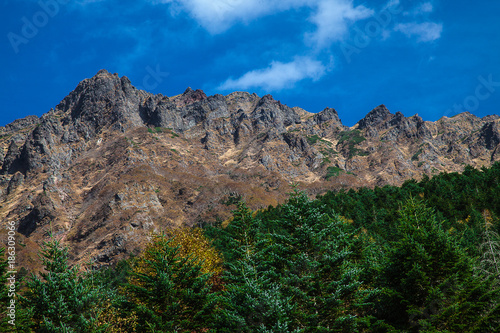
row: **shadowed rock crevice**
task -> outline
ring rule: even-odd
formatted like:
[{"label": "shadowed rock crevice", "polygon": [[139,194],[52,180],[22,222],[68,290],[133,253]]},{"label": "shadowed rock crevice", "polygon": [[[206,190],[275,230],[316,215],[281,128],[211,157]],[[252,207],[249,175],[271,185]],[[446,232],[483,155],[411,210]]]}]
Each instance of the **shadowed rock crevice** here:
[{"label": "shadowed rock crevice", "polygon": [[41,226],[48,225],[56,216],[55,205],[51,198],[45,193],[41,193],[37,197],[33,203],[33,208],[30,213],[20,220],[18,228],[18,232],[24,236],[29,237],[35,230]]},{"label": "shadowed rock crevice", "polygon": [[490,122],[488,123],[487,123],[482,127],[480,131],[480,135],[479,139],[481,143],[483,143],[486,148],[490,150],[495,148],[496,146],[500,144],[500,126],[495,122]]}]

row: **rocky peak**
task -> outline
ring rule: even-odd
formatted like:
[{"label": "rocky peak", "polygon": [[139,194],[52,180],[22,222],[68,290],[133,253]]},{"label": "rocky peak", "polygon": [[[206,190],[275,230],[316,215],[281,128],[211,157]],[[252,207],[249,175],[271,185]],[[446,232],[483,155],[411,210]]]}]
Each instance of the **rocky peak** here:
[{"label": "rocky peak", "polygon": [[201,90],[200,89],[194,90],[190,87],[188,87],[184,92],[184,93],[177,98],[176,99],[176,104],[179,108],[180,107],[191,104],[196,102],[201,101],[207,98],[206,94]]},{"label": "rocky peak", "polygon": [[484,121],[488,122],[498,120],[496,119],[500,119],[500,116],[496,115],[489,115],[482,117],[481,120]]},{"label": "rocky peak", "polygon": [[389,122],[390,126],[396,126],[404,122],[405,118],[406,119],[402,112],[398,111],[396,113]]},{"label": "rocky peak", "polygon": [[96,76],[101,75],[110,75],[110,74],[106,69],[103,69],[99,70],[96,74]]},{"label": "rocky peak", "polygon": [[282,104],[279,101],[275,100],[271,94],[266,94],[261,98],[260,103],[264,104],[267,103]]},{"label": "rocky peak", "polygon": [[274,127],[279,131],[283,131],[285,127],[289,126],[293,124],[301,123],[300,116],[296,111],[276,100],[269,94],[262,97],[257,104],[251,116],[255,121],[256,125],[266,127]]},{"label": "rocky peak", "polygon": [[328,107],[326,108],[320,112],[314,115],[313,119],[316,124],[321,124],[330,120],[332,120],[337,124],[342,125],[341,121],[336,110]]},{"label": "rocky peak", "polygon": [[40,123],[40,119],[36,116],[32,115],[33,116],[28,116],[24,118],[15,120],[15,121],[9,124],[5,125],[5,127],[0,127],[0,133],[9,133],[18,131]]},{"label": "rocky peak", "polygon": [[360,129],[364,129],[370,127],[375,127],[379,125],[385,121],[389,119],[388,118],[392,116],[392,115],[385,105],[384,106],[383,104],[378,106],[372,110],[362,119],[358,122],[358,128]]},{"label": "rocky peak", "polygon": [[69,113],[70,117],[65,119],[67,123],[82,122],[90,127],[91,132],[97,133],[104,126],[118,123],[123,127],[131,127],[142,122],[139,113],[139,105],[144,96],[144,92],[141,92],[131,85],[130,80],[125,76],[121,78],[116,74],[112,74],[105,70],[101,70],[93,77],[82,81],[78,85],[56,108],[56,110],[65,113]]},{"label": "rocky peak", "polygon": [[[279,203],[290,181],[301,183],[315,195],[325,190],[390,184],[399,185],[409,178],[446,171],[462,171],[465,163],[480,168],[500,159],[500,121],[498,115],[480,119],[470,114],[464,114],[434,122],[425,122],[417,115],[407,118],[400,111],[392,115],[383,104],[374,108],[351,129],[342,125],[336,110],[330,107],[314,115],[298,107],[290,108],[268,95],[261,97],[245,92],[208,96],[202,91],[189,88],[181,94],[173,97],[152,94],[135,89],[128,78],[102,70],[93,77],[83,81],[57,107],[41,117],[29,117],[14,122],[0,129],[0,218],[10,221],[17,221],[22,243],[42,241],[51,229],[69,243],[76,256],[76,261],[87,261],[83,254],[107,263],[140,249],[152,230],[161,230],[174,225],[197,223],[207,218],[228,219],[228,207],[218,203],[226,201],[229,194],[236,194],[254,204],[253,209]],[[24,264],[31,262],[30,251],[20,249]]]}]

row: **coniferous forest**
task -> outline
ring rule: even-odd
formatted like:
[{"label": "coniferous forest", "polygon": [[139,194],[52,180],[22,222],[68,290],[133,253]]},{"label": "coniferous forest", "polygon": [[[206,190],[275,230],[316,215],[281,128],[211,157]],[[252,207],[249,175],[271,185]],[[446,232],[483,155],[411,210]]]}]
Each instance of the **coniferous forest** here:
[{"label": "coniferous forest", "polygon": [[[477,169],[466,167],[464,173],[449,173],[405,182],[401,187],[387,186],[380,188],[330,192],[313,200],[304,193],[291,189],[288,200],[281,205],[253,212],[237,197],[227,201],[235,207],[231,220],[221,222],[206,221],[197,228],[181,228],[151,235],[151,240],[142,254],[120,262],[114,268],[94,270],[69,264],[68,250],[55,237],[43,244],[40,255],[45,271],[25,276],[17,287],[16,327],[12,328],[4,312],[1,319],[1,331],[35,332],[500,332],[500,162],[489,168]],[[7,265],[5,259],[0,265],[3,282],[0,298],[7,300]]]}]

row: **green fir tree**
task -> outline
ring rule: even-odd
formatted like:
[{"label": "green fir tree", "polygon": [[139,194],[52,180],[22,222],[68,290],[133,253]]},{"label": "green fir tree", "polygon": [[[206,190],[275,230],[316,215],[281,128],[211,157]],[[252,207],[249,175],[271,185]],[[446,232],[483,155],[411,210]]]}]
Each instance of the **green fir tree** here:
[{"label": "green fir tree", "polygon": [[378,279],[383,292],[378,302],[378,312],[396,331],[423,332],[491,332],[498,331],[498,306],[495,301],[500,295],[499,290],[493,287],[491,280],[480,280],[474,273],[472,262],[465,252],[435,218],[434,211],[415,199],[409,199],[400,211],[399,232],[394,238]]},{"label": "green fir tree", "polygon": [[101,304],[111,296],[101,285],[94,283],[92,273],[79,273],[79,266],[68,266],[68,247],[62,247],[59,241],[53,238],[49,242],[44,242],[40,251],[40,255],[44,268],[44,272],[39,273],[39,276],[33,274],[26,284],[28,291],[21,298],[24,307],[32,312],[33,330],[37,332],[62,332],[66,333],[73,332],[105,332],[107,325],[99,323],[100,310],[96,305]]}]

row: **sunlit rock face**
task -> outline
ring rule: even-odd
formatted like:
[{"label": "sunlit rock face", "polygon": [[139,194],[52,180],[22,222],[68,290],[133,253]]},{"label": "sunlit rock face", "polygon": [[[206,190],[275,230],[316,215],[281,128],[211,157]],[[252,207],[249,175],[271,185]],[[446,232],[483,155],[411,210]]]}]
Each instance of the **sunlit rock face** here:
[{"label": "sunlit rock face", "polygon": [[224,204],[232,197],[241,197],[254,209],[284,202],[293,182],[313,196],[333,189],[402,184],[405,180],[443,172],[462,171],[467,164],[476,167],[488,166],[500,159],[500,121],[498,115],[480,118],[467,113],[429,123],[417,115],[409,117],[400,112],[392,113],[383,105],[374,108],[353,127],[344,126],[336,110],[328,107],[315,115],[297,107],[290,107],[268,95],[262,97],[244,92],[208,96],[202,91],[189,88],[182,94],[171,97],[151,94],[133,87],[127,78],[101,70],[94,77],[84,80],[52,110],[40,117],[30,116],[0,128],[0,218],[4,221],[15,221],[20,241],[27,246],[19,249],[20,264],[34,268],[39,242],[51,233],[70,246],[73,262],[95,261],[95,265],[107,265],[142,249],[151,232],[184,224],[193,225],[228,219],[232,206]]}]

